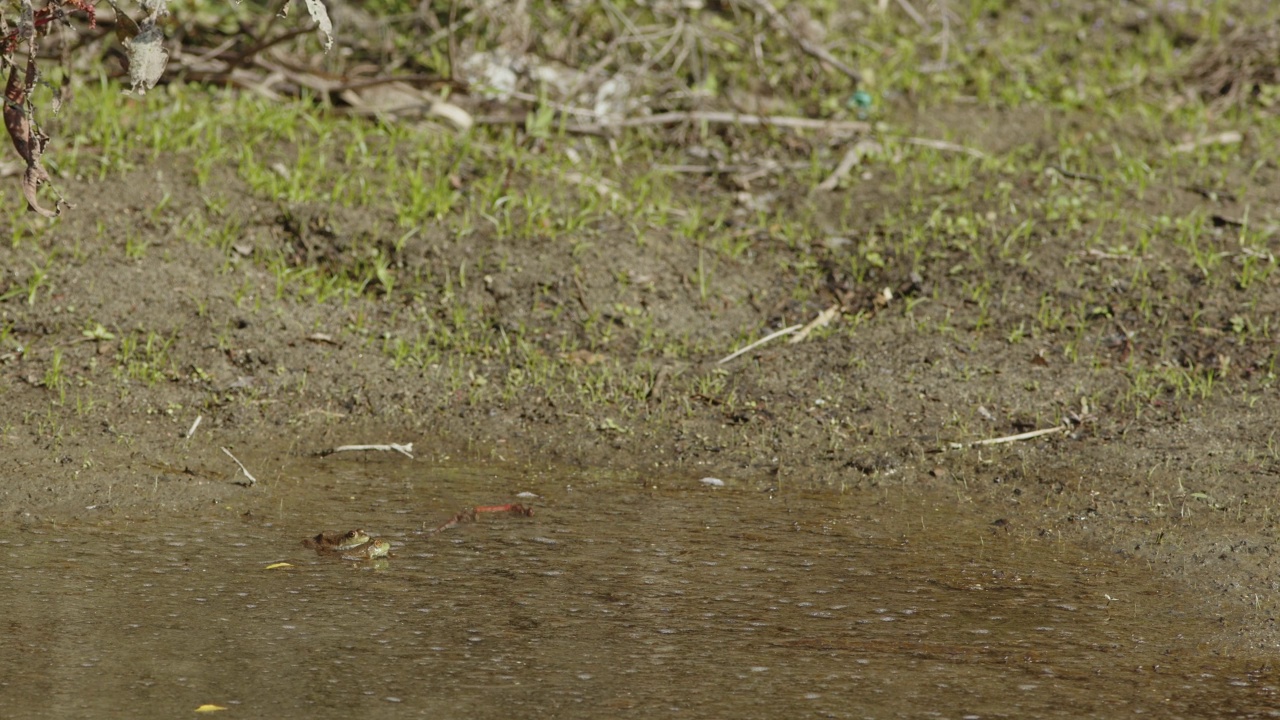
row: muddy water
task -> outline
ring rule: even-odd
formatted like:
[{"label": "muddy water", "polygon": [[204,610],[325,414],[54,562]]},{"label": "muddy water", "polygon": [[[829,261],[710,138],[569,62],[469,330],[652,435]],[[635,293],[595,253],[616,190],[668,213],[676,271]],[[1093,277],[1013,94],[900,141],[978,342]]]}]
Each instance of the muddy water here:
[{"label": "muddy water", "polygon": [[[616,481],[592,483],[590,477],[504,477],[480,470],[432,468],[424,464],[330,462],[258,492],[278,494],[271,513],[222,508],[180,522],[0,531],[0,584],[5,652],[0,653],[0,714],[4,717],[176,717],[207,703],[227,708],[219,717],[649,717],[1106,717],[1144,713],[1161,717],[1266,715],[1274,702],[1275,676],[1217,656],[1208,643],[1212,627],[1185,612],[1189,605],[1142,570],[1051,543],[1017,543],[987,518],[968,518],[946,499],[872,503],[835,496],[772,495],[698,485],[659,491]],[[392,539],[396,554],[382,570],[313,555],[298,540],[321,530],[355,527]],[[519,491],[537,492],[535,517],[494,516],[436,534],[423,533],[465,505],[511,501]]]}]

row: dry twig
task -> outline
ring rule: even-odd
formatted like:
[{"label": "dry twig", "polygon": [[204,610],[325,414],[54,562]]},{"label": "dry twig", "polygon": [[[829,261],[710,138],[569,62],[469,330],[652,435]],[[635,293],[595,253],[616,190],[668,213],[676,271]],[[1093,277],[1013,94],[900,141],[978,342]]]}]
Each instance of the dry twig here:
[{"label": "dry twig", "polygon": [[828,120],[804,117],[759,115],[719,111],[676,111],[603,122],[604,127],[629,127],[676,124],[687,122],[703,122],[711,124],[728,124],[770,126],[797,129],[825,130],[835,132],[867,132],[873,128],[869,122],[842,120]]},{"label": "dry twig", "polygon": [[844,155],[834,171],[814,189],[821,191],[831,191],[837,188],[841,179],[847,176],[863,159],[869,155],[882,152],[883,148],[878,142],[868,139],[862,139],[855,143]]},{"label": "dry twig", "polygon": [[[565,131],[579,134],[599,135],[606,129],[680,124],[687,123],[729,124],[825,131],[835,133],[852,133],[867,132],[872,129],[872,124],[864,121],[836,120],[790,116],[772,116],[723,111],[673,111],[662,113],[615,119],[604,118],[599,122],[565,125]],[[528,114],[505,114],[499,115],[476,116],[474,120],[476,125],[522,125],[528,121]],[[975,153],[979,152],[963,148],[965,152]],[[952,146],[944,149],[956,149],[962,146]]]},{"label": "dry twig", "polygon": [[796,344],[805,340],[814,329],[827,326],[839,315],[841,308],[840,304],[835,304],[820,312],[816,317],[797,332],[788,340],[788,344]]},{"label": "dry twig", "polygon": [[988,156],[981,151],[958,144],[927,138],[910,137],[903,140],[908,144],[931,148],[937,150],[948,152],[957,152],[967,154],[973,157],[981,159]]},{"label": "dry twig", "polygon": [[393,451],[398,452],[412,459],[414,458],[413,452],[413,443],[399,444],[391,443],[389,444],[379,444],[345,445],[322,451],[316,454],[322,457],[341,452],[360,451]]},{"label": "dry twig", "polygon": [[951,443],[949,448],[956,449],[1003,444],[1036,438],[1042,436],[1061,432],[1067,429],[1067,425],[1059,425],[1053,427],[1012,435],[965,443]]},{"label": "dry twig", "polygon": [[805,326],[797,324],[770,334],[751,343],[723,358],[718,361],[717,364],[725,364],[742,355],[775,339],[797,331]]},{"label": "dry twig", "polygon": [[243,463],[236,458],[225,446],[220,449],[239,466],[240,471],[244,474],[248,481],[249,482],[236,482],[235,484],[241,485],[247,487],[251,487],[256,484],[257,480],[248,470]]}]

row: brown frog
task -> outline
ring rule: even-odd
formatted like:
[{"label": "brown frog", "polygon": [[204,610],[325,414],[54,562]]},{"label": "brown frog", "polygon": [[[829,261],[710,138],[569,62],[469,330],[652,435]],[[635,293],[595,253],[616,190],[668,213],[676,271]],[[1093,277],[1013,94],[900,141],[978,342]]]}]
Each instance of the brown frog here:
[{"label": "brown frog", "polygon": [[344,532],[323,532],[313,537],[304,539],[301,544],[316,551],[318,555],[339,555],[343,560],[361,561],[385,558],[390,555],[391,543],[384,538],[371,538],[362,528]]},{"label": "brown frog", "polygon": [[322,532],[313,537],[304,539],[301,543],[306,547],[311,548],[322,554],[346,551],[367,543],[372,539],[363,529],[355,529],[345,532]]}]

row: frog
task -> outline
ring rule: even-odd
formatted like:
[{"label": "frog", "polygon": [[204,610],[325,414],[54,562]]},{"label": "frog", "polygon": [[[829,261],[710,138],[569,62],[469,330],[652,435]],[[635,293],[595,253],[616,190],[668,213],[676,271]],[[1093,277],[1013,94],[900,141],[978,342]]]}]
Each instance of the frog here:
[{"label": "frog", "polygon": [[323,532],[302,541],[303,545],[314,550],[321,555],[336,555],[344,560],[356,562],[372,561],[383,564],[390,555],[391,542],[383,538],[374,538],[361,528],[345,532],[331,531]]},{"label": "frog", "polygon": [[355,529],[345,532],[322,532],[313,537],[304,539],[301,543],[306,547],[315,549],[318,554],[330,554],[349,551],[369,543],[373,539],[362,529]]},{"label": "frog", "polygon": [[379,560],[390,556],[391,543],[383,538],[374,538],[362,544],[345,550],[340,557],[344,560],[354,561]]}]

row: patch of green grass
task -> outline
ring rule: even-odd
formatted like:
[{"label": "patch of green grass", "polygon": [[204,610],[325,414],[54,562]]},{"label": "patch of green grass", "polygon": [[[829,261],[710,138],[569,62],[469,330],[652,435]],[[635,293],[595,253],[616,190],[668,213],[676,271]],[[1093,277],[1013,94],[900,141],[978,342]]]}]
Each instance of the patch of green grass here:
[{"label": "patch of green grass", "polygon": [[153,331],[141,332],[141,331],[124,334],[120,337],[120,345],[116,358],[116,376],[123,379],[137,380],[147,384],[154,384],[176,376],[170,352],[175,337],[164,337]]},{"label": "patch of green grass", "polygon": [[52,257],[45,264],[41,265],[34,262],[30,263],[31,271],[24,282],[0,297],[0,301],[16,296],[24,296],[27,306],[34,306],[40,290],[48,284],[49,276],[52,265]]},{"label": "patch of green grass", "polygon": [[59,402],[65,402],[67,383],[65,374],[63,349],[55,347],[48,367],[42,379],[42,385],[58,394]]},{"label": "patch of green grass", "polygon": [[[409,123],[385,123],[327,113],[321,99],[279,104],[243,94],[174,85],[131,99],[103,80],[82,89],[65,120],[48,121],[62,143],[49,153],[49,165],[64,175],[109,180],[170,153],[180,156],[207,203],[178,220],[181,237],[218,249],[230,274],[242,262],[267,272],[266,299],[337,307],[360,304],[348,326],[404,373],[439,372],[470,402],[492,401],[569,382],[583,402],[635,403],[640,369],[659,359],[697,359],[724,353],[729,340],[758,337],[756,324],[724,329],[716,338],[657,322],[649,307],[621,298],[582,310],[559,299],[514,328],[477,306],[472,289],[499,264],[498,246],[528,257],[539,247],[569,250],[564,276],[574,277],[620,242],[644,248],[657,237],[687,251],[669,270],[685,282],[668,284],[708,311],[733,302],[734,274],[764,266],[777,271],[781,287],[759,288],[760,314],[777,305],[788,321],[806,321],[845,292],[844,331],[814,334],[813,343],[904,320],[907,327],[981,353],[988,343],[1025,347],[1097,378],[1122,372],[1131,406],[1163,399],[1204,399],[1228,381],[1211,368],[1170,364],[1180,342],[1170,323],[1225,335],[1251,354],[1270,340],[1273,220],[1245,201],[1232,206],[1185,188],[1197,185],[1249,199],[1252,186],[1272,178],[1269,158],[1280,145],[1274,118],[1258,109],[1221,112],[1175,88],[1189,56],[1188,38],[1216,38],[1242,3],[1198,3],[1143,19],[1134,7],[1093,3],[1056,11],[1024,4],[980,0],[952,8],[947,24],[929,7],[921,27],[893,2],[858,8],[834,1],[805,3],[835,52],[865,72],[878,126],[866,136],[880,144],[831,194],[813,192],[854,139],[825,133],[715,126],[626,130],[608,138],[573,135],[548,101],[531,103],[523,126],[478,127],[465,136]],[[696,45],[702,65],[685,69],[694,88],[760,92],[809,117],[850,118],[848,80],[799,56],[787,39],[760,32],[768,64],[732,42]],[[370,210],[385,236],[343,236],[345,248],[313,263],[263,242],[245,259],[236,248],[255,223],[217,178],[234,174],[264,206],[312,205]],[[580,11],[581,26],[615,38],[622,19],[657,28],[665,18],[648,2],[576,9],[534,2],[538,19]],[[163,337],[133,333],[121,338],[120,375],[152,383],[171,375]],[[9,267],[30,267],[0,296],[33,304],[49,289],[59,267],[25,257]],[[982,126],[1008,118],[1026,135],[983,157],[917,142],[916,132],[968,146],[1005,140]],[[1240,145],[1207,145],[1182,154],[1169,149],[1181,139],[1234,128],[1261,128]],[[926,289],[878,309],[864,297],[905,283],[916,272]],[[769,159],[779,164],[747,181],[741,172],[673,170],[681,166],[717,163],[733,166]],[[691,379],[695,391],[723,402],[742,401],[712,372]],[[1108,370],[1106,338],[1123,333],[1136,345],[1119,370]],[[705,10],[695,18],[731,35],[758,22]],[[628,355],[626,362],[578,367],[560,358],[578,351]],[[34,253],[40,233],[14,222],[10,249]],[[236,306],[264,301],[248,274],[233,293]],[[174,195],[162,185],[149,220],[162,223]],[[147,262],[146,243],[126,231],[125,256]],[[380,0],[382,11],[410,13],[410,4]],[[1217,215],[1242,223],[1224,229]]]}]

